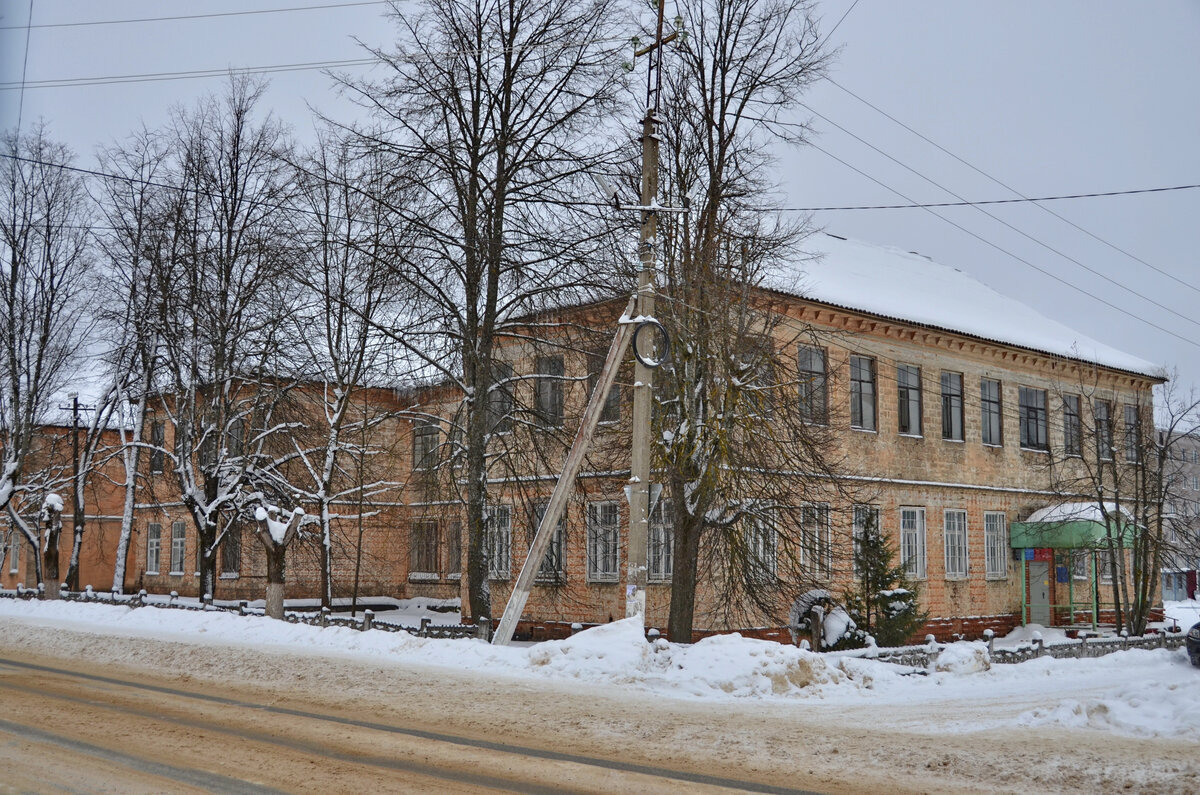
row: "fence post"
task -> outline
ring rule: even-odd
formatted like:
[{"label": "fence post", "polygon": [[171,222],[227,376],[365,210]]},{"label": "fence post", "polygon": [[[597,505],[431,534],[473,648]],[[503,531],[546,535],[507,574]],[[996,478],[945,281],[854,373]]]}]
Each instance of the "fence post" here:
[{"label": "fence post", "polygon": [[1035,648],[1035,656],[1040,658],[1043,654],[1044,650],[1044,643],[1041,634],[1038,632],[1033,632],[1032,638]]},{"label": "fence post", "polygon": [[320,611],[320,626],[324,628],[329,625],[329,617],[331,613],[331,608],[323,606]]},{"label": "fence post", "polygon": [[428,628],[431,622],[429,618],[423,617],[420,622],[420,627],[418,637],[428,637]]},{"label": "fence post", "polygon": [[371,630],[374,616],[374,611],[370,609],[366,609],[364,612],[361,627],[361,631],[366,631]]},{"label": "fence post", "polygon": [[823,629],[824,610],[821,605],[815,603],[810,610],[810,632],[813,650],[820,652],[823,647],[822,640]]},{"label": "fence post", "polygon": [[646,632],[647,641],[653,645],[660,637],[660,631],[656,628],[651,628]]},{"label": "fence post", "polygon": [[485,641],[490,641],[491,620],[490,617],[484,616],[477,619],[476,632],[476,636]]},{"label": "fence post", "polygon": [[989,628],[984,630],[983,634],[987,644],[989,658],[991,658],[994,652],[994,631]]},{"label": "fence post", "polygon": [[572,636],[582,631],[583,628],[581,623],[577,622],[573,622],[570,627],[570,633]]}]

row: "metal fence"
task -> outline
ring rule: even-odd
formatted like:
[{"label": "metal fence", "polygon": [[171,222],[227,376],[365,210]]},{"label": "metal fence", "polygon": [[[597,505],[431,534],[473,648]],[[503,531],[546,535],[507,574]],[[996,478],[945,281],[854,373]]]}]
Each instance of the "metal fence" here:
[{"label": "metal fence", "polygon": [[[389,632],[406,632],[417,637],[438,638],[490,638],[490,621],[485,618],[475,625],[435,625],[427,618],[421,618],[419,628],[378,619],[374,611],[366,609],[361,617],[334,615],[329,608],[323,607],[315,611],[285,611],[284,620],[290,623],[324,627],[338,626],[361,631],[377,630]],[[64,588],[60,589],[60,598],[65,601],[115,604],[136,608],[146,607],[198,611],[213,611],[242,615],[264,615],[263,608],[252,608],[245,599],[231,605],[216,603],[209,596],[198,602],[182,600],[174,590],[165,598],[152,596],[144,589],[135,594],[119,594],[114,592],[96,591],[89,586],[85,590],[72,592]],[[44,598],[44,590],[40,588],[27,588],[20,585],[14,590],[0,589],[0,597],[27,600]]]}]

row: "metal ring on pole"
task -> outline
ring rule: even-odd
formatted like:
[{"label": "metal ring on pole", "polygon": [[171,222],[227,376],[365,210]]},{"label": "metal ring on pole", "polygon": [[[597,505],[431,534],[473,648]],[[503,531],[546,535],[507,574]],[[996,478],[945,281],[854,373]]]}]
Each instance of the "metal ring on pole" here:
[{"label": "metal ring on pole", "polygon": [[[650,319],[645,319],[638,322],[632,338],[632,346],[635,357],[639,363],[648,368],[655,369],[662,365],[669,353],[670,345],[670,338],[664,326],[656,320]],[[657,357],[648,353],[644,354],[642,350],[642,343],[643,333],[648,329],[652,330],[649,344],[657,347]]]}]

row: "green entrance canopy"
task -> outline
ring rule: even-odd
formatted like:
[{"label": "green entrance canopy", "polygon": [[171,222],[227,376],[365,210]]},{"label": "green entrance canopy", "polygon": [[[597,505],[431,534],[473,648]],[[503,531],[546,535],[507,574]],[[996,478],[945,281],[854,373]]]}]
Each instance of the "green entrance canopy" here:
[{"label": "green entrance canopy", "polygon": [[[1034,522],[1015,522],[1010,524],[1010,547],[1015,548],[1095,549],[1108,547],[1108,535],[1104,522],[1089,520],[1073,520],[1068,521]],[[1121,546],[1127,548],[1132,545],[1133,525],[1126,523],[1123,528],[1113,528],[1112,535],[1114,541],[1119,541]]]}]

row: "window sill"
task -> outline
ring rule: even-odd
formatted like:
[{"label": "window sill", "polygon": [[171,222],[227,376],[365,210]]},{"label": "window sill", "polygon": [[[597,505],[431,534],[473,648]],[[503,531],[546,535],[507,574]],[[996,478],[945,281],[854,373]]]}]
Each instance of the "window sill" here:
[{"label": "window sill", "polygon": [[408,581],[419,581],[424,582],[433,581],[437,581],[441,579],[440,575],[437,573],[423,572],[410,572],[408,576]]},{"label": "window sill", "polygon": [[923,434],[916,433],[912,433],[898,432],[898,435],[902,438],[916,439],[919,440],[924,439]]},{"label": "window sill", "polygon": [[995,443],[981,442],[982,446],[986,448],[997,449],[1003,449],[1003,443]]},{"label": "window sill", "polygon": [[234,580],[240,578],[240,573],[236,572],[224,572],[219,575],[219,580]]},{"label": "window sill", "polygon": [[873,428],[859,427],[855,426],[851,426],[851,430],[864,433],[878,434],[878,430]]},{"label": "window sill", "polygon": [[447,575],[446,579],[452,581],[460,581],[462,577],[461,573],[456,573]]},{"label": "window sill", "polygon": [[184,576],[184,572],[180,571],[168,571],[168,576],[180,577]]},{"label": "window sill", "polygon": [[1007,573],[1002,575],[993,573],[985,576],[985,580],[989,582],[1007,582],[1009,578]]},{"label": "window sill", "polygon": [[589,585],[613,585],[619,583],[619,579],[616,575],[608,577],[599,576],[595,577],[590,577],[585,581]]},{"label": "window sill", "polygon": [[648,580],[648,585],[670,585],[672,581],[671,578],[663,578],[661,579],[654,579]]},{"label": "window sill", "polygon": [[504,573],[506,574],[488,574],[488,580],[490,581],[507,582],[510,578],[510,574]]},{"label": "window sill", "polygon": [[1030,448],[1022,446],[1020,449],[1023,452],[1034,453],[1046,455],[1049,455],[1050,451],[1048,449],[1038,448]]},{"label": "window sill", "polygon": [[957,444],[965,444],[965,439],[959,439],[947,438],[943,437],[941,441]]},{"label": "window sill", "polygon": [[[144,574],[146,576],[160,576],[160,572],[156,570],[152,571],[145,571]],[[15,573],[17,572],[12,572]]]},{"label": "window sill", "polygon": [[947,575],[944,579],[948,582],[965,582],[969,580],[969,576],[965,575]]}]

